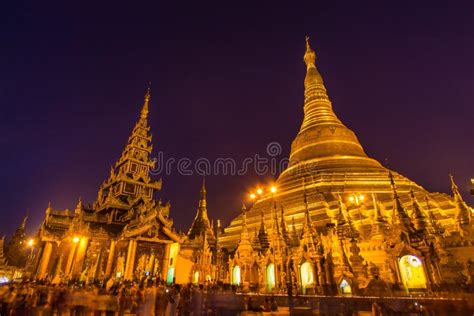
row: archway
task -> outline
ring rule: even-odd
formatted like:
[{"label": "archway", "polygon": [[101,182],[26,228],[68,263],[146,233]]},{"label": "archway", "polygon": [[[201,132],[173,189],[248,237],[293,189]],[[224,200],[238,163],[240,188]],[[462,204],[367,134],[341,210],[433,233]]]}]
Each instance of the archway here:
[{"label": "archway", "polygon": [[341,294],[352,294],[352,289],[350,283],[345,279],[344,278],[341,282],[339,287],[340,289]]},{"label": "archway", "polygon": [[306,292],[306,289],[312,287],[314,282],[314,278],[313,269],[310,263],[308,262],[304,262],[300,267],[300,274],[301,286],[303,294],[307,293]]},{"label": "archway", "polygon": [[271,263],[267,265],[266,274],[267,284],[267,288],[270,293],[276,285],[275,274],[275,267],[273,263]]},{"label": "archway", "polygon": [[425,273],[422,262],[418,257],[411,255],[406,255],[401,257],[399,261],[399,265],[400,273],[403,283],[407,290],[410,289],[424,289],[427,287],[426,282],[426,278]]},{"label": "archway", "polygon": [[232,274],[232,284],[235,285],[240,285],[241,281],[241,271],[240,266],[234,266]]}]

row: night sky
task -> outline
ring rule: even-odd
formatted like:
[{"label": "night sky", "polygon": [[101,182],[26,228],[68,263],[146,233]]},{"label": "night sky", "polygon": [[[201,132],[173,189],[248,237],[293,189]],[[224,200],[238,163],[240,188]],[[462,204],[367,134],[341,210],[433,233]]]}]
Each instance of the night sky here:
[{"label": "night sky", "polygon": [[[94,202],[100,183],[108,176],[110,167],[118,158],[139,115],[147,82],[152,81],[150,116],[155,156],[161,150],[166,157],[190,159],[228,157],[241,161],[256,154],[264,156],[268,142],[279,142],[283,147],[282,157],[288,156],[291,142],[298,131],[302,119],[305,35],[311,35],[318,66],[337,114],[346,125],[356,132],[367,153],[405,175],[431,191],[450,192],[448,173],[454,174],[466,200],[474,204],[468,193],[470,177],[474,176],[474,3],[470,1],[434,3],[388,1],[366,2],[352,1],[335,5],[332,1],[290,2],[284,7],[260,0],[248,6],[239,1],[223,1],[213,5],[202,2],[162,1],[147,2],[135,1],[86,4],[79,2],[11,1],[0,9],[0,76],[1,132],[0,233],[11,234],[27,211],[31,214],[28,229],[31,234],[38,228],[49,200],[55,209],[74,208],[80,195],[85,202]],[[259,176],[250,172],[242,176],[211,176],[207,178],[209,215],[213,218],[222,218],[226,224],[237,214],[246,192],[257,184],[270,182],[274,175]],[[201,181],[199,175],[185,176],[174,173],[163,176],[163,190],[156,196],[172,203],[171,215],[179,229],[187,230],[195,214]]]}]

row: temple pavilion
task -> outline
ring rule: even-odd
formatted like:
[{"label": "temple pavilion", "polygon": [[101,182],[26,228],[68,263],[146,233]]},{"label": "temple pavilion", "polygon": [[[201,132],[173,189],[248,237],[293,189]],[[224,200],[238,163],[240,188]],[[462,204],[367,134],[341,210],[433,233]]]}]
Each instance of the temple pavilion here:
[{"label": "temple pavilion", "polygon": [[129,280],[142,279],[146,277],[162,279],[171,282],[175,281],[175,266],[180,243],[183,237],[176,232],[170,214],[170,204],[154,199],[154,193],[161,189],[162,181],[152,179],[150,173],[156,163],[150,156],[152,150],[150,129],[148,121],[150,90],[144,96],[144,102],[139,118],[134,127],[121,156],[111,168],[109,177],[100,185],[97,197],[92,205],[84,205],[80,198],[74,210],[58,210],[49,205],[45,213],[45,218],[38,234],[40,245],[40,251],[34,266],[33,276],[37,279],[47,279],[56,283],[72,280],[88,282],[94,280],[107,279],[111,277],[121,280]]}]

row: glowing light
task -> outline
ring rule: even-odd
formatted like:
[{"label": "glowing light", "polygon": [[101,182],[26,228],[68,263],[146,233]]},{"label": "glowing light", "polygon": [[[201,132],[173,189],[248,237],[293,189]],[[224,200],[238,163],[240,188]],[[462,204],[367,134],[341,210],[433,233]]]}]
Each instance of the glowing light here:
[{"label": "glowing light", "polygon": [[254,200],[256,197],[257,196],[253,193],[249,195],[250,199]]},{"label": "glowing light", "polygon": [[346,281],[348,280],[343,279],[341,282],[340,287],[341,293],[344,294],[350,294],[352,293],[352,289],[350,284]]},{"label": "glowing light", "polygon": [[267,266],[267,287],[269,292],[271,292],[273,288],[274,288],[276,284],[275,277],[275,272],[274,265],[275,264],[271,263]]},{"label": "glowing light", "polygon": [[426,278],[423,266],[421,260],[415,256],[411,255],[406,255],[400,258],[399,263],[400,273],[404,284],[407,289],[415,289],[426,288]]},{"label": "glowing light", "polygon": [[350,202],[354,202],[354,196],[350,196],[349,199]]},{"label": "glowing light", "polygon": [[241,273],[240,268],[239,266],[235,266],[233,269],[232,278],[232,284],[235,285],[240,285],[241,281]]},{"label": "glowing light", "polygon": [[306,293],[306,288],[311,288],[314,282],[313,270],[311,264],[308,262],[306,262],[301,265],[300,270],[301,284],[303,292],[304,293]]},{"label": "glowing light", "polygon": [[77,237],[74,237],[72,241],[75,243],[78,243],[80,240],[80,238],[76,236]]},{"label": "glowing light", "polygon": [[263,190],[260,188],[258,189],[257,190],[257,194],[262,195],[263,194]]},{"label": "glowing light", "polygon": [[363,196],[365,195],[360,195],[359,198],[360,201],[363,201],[365,197]]},{"label": "glowing light", "polygon": [[275,193],[277,190],[278,189],[274,186],[273,185],[270,189],[271,194],[272,193]]},{"label": "glowing light", "polygon": [[199,282],[199,271],[196,271],[193,276],[193,282],[196,286]]},{"label": "glowing light", "polygon": [[32,247],[34,245],[34,241],[35,240],[31,239],[28,241],[28,246]]},{"label": "glowing light", "polygon": [[7,283],[9,282],[9,279],[6,277],[0,277],[0,284]]}]

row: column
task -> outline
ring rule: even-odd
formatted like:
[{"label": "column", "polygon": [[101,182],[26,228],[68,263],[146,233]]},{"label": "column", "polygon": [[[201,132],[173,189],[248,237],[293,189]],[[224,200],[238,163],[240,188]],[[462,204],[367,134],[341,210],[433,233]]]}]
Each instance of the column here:
[{"label": "column", "polygon": [[44,246],[39,266],[36,277],[37,279],[41,279],[45,277],[51,256],[52,252],[52,243],[50,242],[46,242]]},{"label": "column", "polygon": [[78,243],[72,242],[68,257],[66,264],[65,272],[65,276],[68,278],[70,277],[72,273],[72,269],[73,261],[75,255],[77,244]]},{"label": "column", "polygon": [[170,262],[170,252],[171,244],[166,244],[165,247],[163,260],[162,265],[162,272],[161,270],[162,275],[162,279],[165,283],[167,279],[167,275]]},{"label": "column", "polygon": [[83,268],[85,257],[89,243],[88,244],[89,240],[87,237],[82,237],[84,238],[81,238],[78,244],[76,250],[76,254],[73,263],[71,271],[71,274],[73,278],[78,278],[81,276]]},{"label": "column", "polygon": [[133,273],[135,260],[136,250],[137,243],[136,240],[130,240],[127,254],[127,258],[125,267],[124,280],[132,280],[133,278]]},{"label": "column", "polygon": [[112,271],[112,267],[114,259],[115,253],[116,241],[114,240],[112,240],[110,245],[109,252],[107,260],[105,275],[106,278],[109,277]]}]

